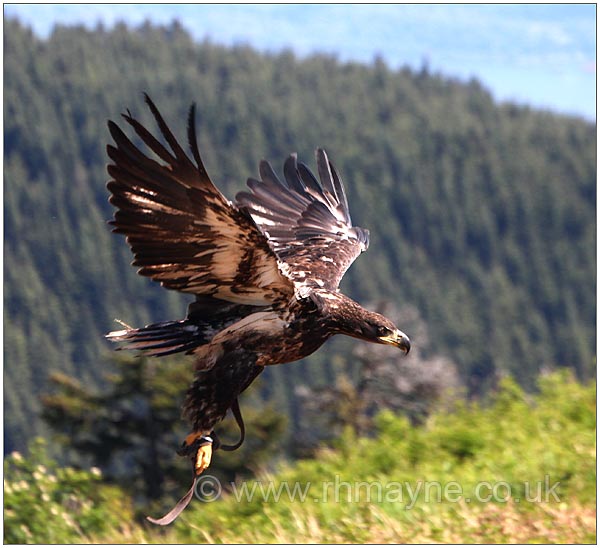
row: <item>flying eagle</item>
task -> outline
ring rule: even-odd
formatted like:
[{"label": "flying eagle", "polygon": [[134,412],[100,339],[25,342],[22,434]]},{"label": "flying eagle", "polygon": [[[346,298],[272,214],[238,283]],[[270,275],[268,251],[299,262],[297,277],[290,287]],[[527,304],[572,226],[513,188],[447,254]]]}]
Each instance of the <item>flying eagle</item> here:
[{"label": "flying eagle", "polygon": [[210,463],[212,449],[221,446],[213,430],[231,408],[244,434],[237,398],[267,366],[291,362],[309,356],[334,334],[343,334],[376,343],[394,345],[408,354],[410,339],[383,315],[369,311],[339,292],[338,285],[349,265],[368,247],[369,231],[352,225],[342,180],[322,149],[315,150],[319,181],[294,153],[285,160],[283,183],[266,160],[259,163],[259,178],[246,181],[249,191],[238,193],[234,202],[228,201],[210,180],[198,151],[195,127],[195,106],[190,107],[187,130],[191,159],[177,141],[149,96],[144,97],[167,147],[129,113],[121,115],[156,158],[141,152],[113,121],[107,123],[115,145],[107,145],[110,201],[117,209],[112,224],[116,233],[125,234],[140,274],[161,283],[164,287],[195,295],[185,319],[112,332],[106,337],[148,356],[160,356],[181,352],[195,355],[195,378],[185,397],[182,414],[192,422],[192,432],[185,440],[179,453],[190,456],[194,463],[194,485],[173,511],[154,523],[169,524],[191,500],[196,479]]}]

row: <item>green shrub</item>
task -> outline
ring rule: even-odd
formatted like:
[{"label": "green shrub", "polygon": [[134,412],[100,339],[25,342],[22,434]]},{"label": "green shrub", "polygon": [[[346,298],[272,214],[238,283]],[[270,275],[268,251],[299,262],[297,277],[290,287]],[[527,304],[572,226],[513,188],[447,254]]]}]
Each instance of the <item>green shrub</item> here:
[{"label": "green shrub", "polygon": [[129,502],[118,488],[103,484],[99,469],[81,470],[59,466],[47,456],[45,442],[38,438],[31,445],[27,459],[17,452],[5,458],[4,471],[4,542],[8,544],[39,543],[45,544],[82,542],[94,535],[105,534],[116,529],[123,523],[129,525],[134,517]]}]

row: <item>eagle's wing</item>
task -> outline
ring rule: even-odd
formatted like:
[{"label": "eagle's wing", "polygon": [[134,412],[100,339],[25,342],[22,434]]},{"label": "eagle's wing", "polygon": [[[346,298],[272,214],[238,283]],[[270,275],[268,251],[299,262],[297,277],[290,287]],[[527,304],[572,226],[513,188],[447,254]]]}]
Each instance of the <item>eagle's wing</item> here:
[{"label": "eagle's wing", "polygon": [[335,290],[347,269],[358,255],[368,247],[369,234],[367,230],[352,226],[343,184],[337,172],[322,149],[317,149],[316,155],[320,184],[306,165],[297,162],[296,154],[289,156],[284,165],[285,184],[280,181],[268,162],[263,160],[259,166],[260,180],[248,179],[249,192],[240,192],[236,197],[237,204],[247,209],[256,223],[268,238],[271,245],[281,260],[286,262],[290,268],[286,274],[298,283]]},{"label": "eagle's wing", "polygon": [[190,110],[188,129],[189,144],[196,165],[190,160],[169,129],[152,101],[146,95],[146,101],[170,150],[165,147],[129,113],[123,116],[146,145],[163,163],[150,159],[138,149],[115,123],[109,121],[109,130],[117,146],[108,145],[107,150],[112,162],[107,169],[112,178],[107,185],[111,193],[110,202],[117,207],[113,224],[116,232],[125,234],[135,258],[133,264],[140,267],[139,273],[160,282],[165,287],[199,295],[207,295],[230,302],[253,305],[267,305],[282,297],[289,298],[293,293],[293,282],[280,271],[280,262],[266,238],[249,215],[228,201],[211,182],[199,156],[194,126],[194,106]]}]

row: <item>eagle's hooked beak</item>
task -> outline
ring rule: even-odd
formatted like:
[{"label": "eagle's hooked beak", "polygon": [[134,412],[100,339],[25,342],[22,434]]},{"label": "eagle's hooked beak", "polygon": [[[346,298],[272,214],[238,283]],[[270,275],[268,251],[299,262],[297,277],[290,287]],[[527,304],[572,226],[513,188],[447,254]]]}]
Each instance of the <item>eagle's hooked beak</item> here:
[{"label": "eagle's hooked beak", "polygon": [[409,337],[400,330],[395,330],[391,335],[378,337],[379,341],[384,344],[387,344],[395,346],[399,348],[403,351],[405,355],[410,351],[411,345]]}]

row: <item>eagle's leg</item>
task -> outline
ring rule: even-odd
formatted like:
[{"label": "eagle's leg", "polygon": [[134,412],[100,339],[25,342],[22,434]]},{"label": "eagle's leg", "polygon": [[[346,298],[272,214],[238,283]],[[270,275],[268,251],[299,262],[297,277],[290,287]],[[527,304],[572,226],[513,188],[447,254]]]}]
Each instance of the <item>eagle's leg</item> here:
[{"label": "eagle's leg", "polygon": [[214,434],[207,435],[204,431],[190,433],[185,439],[178,453],[182,456],[188,456],[192,459],[196,476],[200,475],[210,464],[213,450]]}]

